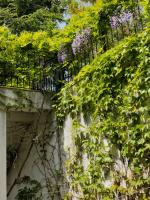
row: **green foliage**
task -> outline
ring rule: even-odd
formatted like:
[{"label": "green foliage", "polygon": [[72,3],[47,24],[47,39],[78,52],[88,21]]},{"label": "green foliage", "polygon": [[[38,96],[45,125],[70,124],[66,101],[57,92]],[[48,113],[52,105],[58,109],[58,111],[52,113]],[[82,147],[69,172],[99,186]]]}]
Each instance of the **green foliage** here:
[{"label": "green foliage", "polygon": [[[149,156],[150,148],[150,125],[149,92],[150,84],[149,80],[150,54],[150,29],[148,24],[148,28],[140,34],[128,38],[121,42],[119,45],[96,58],[91,65],[84,67],[74,79],[74,81],[65,86],[59,94],[59,104],[55,106],[59,123],[62,124],[67,114],[71,116],[78,125],[74,127],[75,131],[74,138],[76,148],[74,157],[68,163],[68,173],[72,181],[72,190],[81,194],[81,198],[86,199],[94,199],[98,198],[107,199],[111,199],[128,197],[131,199],[149,199],[149,192],[150,176],[149,172],[150,164]],[[80,113],[83,113],[85,120],[90,121],[88,127],[83,129],[80,123]],[[82,154],[86,154],[88,158],[88,168],[84,169]],[[104,184],[106,180],[111,180],[111,184],[107,188]],[[117,162],[121,162],[121,168]]]},{"label": "green foliage", "polygon": [[[39,64],[38,60],[40,56],[42,57],[46,56],[47,59],[53,60],[53,65],[52,69],[59,67],[57,60],[57,53],[62,44],[65,44],[71,41],[79,30],[91,24],[91,28],[97,32],[97,26],[99,7],[96,7],[100,4],[96,4],[96,5],[90,8],[85,9],[84,11],[79,13],[78,15],[74,15],[71,19],[68,25],[62,30],[53,30],[52,37],[48,32],[44,31],[32,32],[23,32],[18,36],[9,32],[11,31],[4,26],[0,27],[0,39],[1,43],[0,60],[1,65],[0,65],[2,77],[1,83],[5,82],[5,76],[10,77],[12,73],[12,75],[17,74],[17,75],[21,81],[22,77],[26,86],[28,81],[27,77],[30,77],[32,81],[34,76],[37,81],[39,78],[41,68]],[[25,24],[19,22],[18,27],[23,28]],[[30,24],[33,26],[38,24],[36,23],[31,23],[28,20],[27,26]],[[44,21],[41,13],[39,18]],[[36,67],[35,66],[34,60],[37,60]],[[40,8],[37,12],[43,12]],[[17,82],[13,82],[13,86],[17,84]],[[28,62],[28,55],[30,59],[30,62]],[[43,15],[47,15],[45,11]],[[31,20],[34,19],[32,15]],[[10,86],[12,81],[10,79],[10,83]],[[32,14],[35,15],[36,11]],[[22,20],[25,17],[23,16]],[[43,23],[41,24],[46,26]],[[57,66],[56,65],[57,62]]]},{"label": "green foliage", "polygon": [[19,33],[23,31],[31,31],[46,30],[50,33],[51,33],[53,28],[57,26],[57,20],[63,21],[63,13],[66,9],[67,3],[70,3],[66,0],[61,1],[49,0],[40,1],[38,0],[9,0],[7,1],[2,1],[0,10],[0,14],[1,18],[0,21],[0,25],[4,25],[10,28],[10,30],[14,33]]},{"label": "green foliage", "polygon": [[19,188],[18,193],[15,199],[18,200],[26,200],[26,199],[30,200],[34,199],[36,200],[40,200],[44,199],[42,197],[41,189],[41,185],[38,181],[34,180],[27,176],[25,176],[19,179],[18,184]]},{"label": "green foliage", "polygon": [[[97,30],[98,18],[99,17],[98,15],[99,11],[102,6],[102,3],[98,3],[94,6],[87,8],[81,12],[76,15],[73,15],[69,22],[69,23],[64,29],[60,30],[55,29],[53,32],[52,36],[50,36],[48,32],[40,31],[40,28],[38,28],[38,32],[34,33],[28,32],[23,33],[19,36],[16,36],[14,43],[15,46],[22,45],[20,46],[25,46],[26,44],[31,43],[37,48],[42,48],[42,43],[47,44],[47,51],[51,51],[56,50],[64,43],[70,42],[78,31],[86,27],[90,27],[94,29],[95,31]],[[3,37],[4,42],[8,40],[10,38],[6,38],[11,35],[10,34],[8,35],[4,33],[9,31],[4,28],[5,27],[1,27],[0,34],[4,36],[4,35],[7,37]],[[17,37],[17,41],[16,39]]]},{"label": "green foliage", "polygon": [[[67,168],[70,176],[72,190],[79,194],[82,199],[93,200],[100,198],[105,200],[119,198],[130,197],[130,199],[140,199],[145,200],[149,198],[148,190],[150,182],[150,173],[149,156],[150,148],[149,144],[150,140],[150,129],[149,90],[150,84],[149,79],[150,53],[150,25],[147,23],[147,28],[140,34],[133,35],[122,41],[120,44],[101,55],[98,54],[95,60],[89,65],[84,67],[71,83],[67,84],[61,91],[58,96],[58,101],[55,106],[59,125],[62,126],[66,116],[68,113],[74,120],[74,128],[75,156],[69,160]],[[72,41],[76,33],[87,27],[91,28],[95,37],[98,33],[98,24],[100,13],[109,14],[104,11],[112,12],[116,6],[121,5],[125,8],[131,7],[131,1],[103,1],[99,0],[94,6],[79,11],[77,15],[73,15],[68,24],[63,30],[53,30],[51,34],[45,31],[31,32],[24,32],[19,35],[11,34],[7,28],[3,27],[0,28],[0,35],[1,47],[0,58],[1,66],[7,66],[7,73],[16,71],[16,65],[22,79],[22,68],[16,64],[26,64],[24,70],[29,71],[31,77],[36,74],[38,80],[38,72],[39,66],[35,69],[32,60],[34,51],[37,59],[41,54],[56,61],[57,52],[61,46]],[[149,21],[149,0],[141,1],[145,8],[145,12],[144,16]],[[88,127],[83,129],[80,117],[82,112],[86,121],[88,121]],[[83,154],[87,155],[88,161],[88,165],[86,169],[83,163]],[[104,184],[106,180],[112,180],[109,188]],[[28,56],[31,56],[31,62],[27,63]],[[43,12],[43,8],[37,11]],[[120,162],[121,167],[119,168],[118,162]],[[44,20],[41,13],[41,20]],[[29,11],[19,11],[23,13]],[[3,6],[5,7],[5,1]]]}]

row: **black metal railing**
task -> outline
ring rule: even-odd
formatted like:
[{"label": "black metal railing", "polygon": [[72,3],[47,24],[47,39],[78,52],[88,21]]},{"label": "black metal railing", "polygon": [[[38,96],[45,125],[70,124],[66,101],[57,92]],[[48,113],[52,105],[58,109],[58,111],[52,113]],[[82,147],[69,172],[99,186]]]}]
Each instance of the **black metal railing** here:
[{"label": "black metal railing", "polygon": [[91,63],[97,54],[98,53],[102,53],[106,51],[117,44],[119,41],[132,34],[143,30],[144,25],[144,21],[142,17],[142,10],[137,0],[137,4],[127,10],[123,10],[123,9],[119,7],[111,9],[109,8],[102,10],[99,15],[98,32],[95,37],[91,34],[85,46],[75,55],[74,55],[70,47],[69,52],[70,58],[67,62],[59,64],[57,57],[57,53],[51,56],[49,54],[45,55],[39,53],[32,49],[31,47],[26,49],[21,50],[19,56],[15,59],[15,63],[6,62],[4,63],[0,61],[0,86],[23,88],[37,90],[48,90],[54,92],[56,92],[61,89],[66,82],[70,82],[73,78],[80,70],[84,66]]},{"label": "black metal railing", "polygon": [[[132,34],[135,34],[143,30],[146,23],[142,15],[143,9],[138,2],[138,0],[135,0],[132,6],[127,10],[123,10],[120,8],[114,8],[110,11],[108,7],[106,10],[100,12],[99,17],[98,30],[99,28],[98,34],[94,37],[91,33],[91,36],[87,44],[84,48],[80,50],[77,55],[73,56],[71,61],[67,63],[67,67],[62,66],[62,69],[66,71],[68,76],[64,79],[62,81],[68,82],[73,79],[74,76],[79,72],[82,67],[88,64],[90,64],[95,57],[98,53],[101,54],[113,47],[120,41],[129,36]],[[117,20],[119,21],[119,17],[123,17],[128,19],[120,19],[120,22],[116,22],[116,24],[112,26],[112,21],[111,21],[113,17]]]}]

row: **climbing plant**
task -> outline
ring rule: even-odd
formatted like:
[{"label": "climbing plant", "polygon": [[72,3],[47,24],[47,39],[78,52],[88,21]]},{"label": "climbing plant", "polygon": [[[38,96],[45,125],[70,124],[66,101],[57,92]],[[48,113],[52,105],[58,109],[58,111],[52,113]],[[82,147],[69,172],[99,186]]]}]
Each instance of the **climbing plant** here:
[{"label": "climbing plant", "polygon": [[18,154],[16,146],[12,145],[8,145],[7,150],[7,174],[10,168],[11,168],[14,161],[17,156],[17,152]]},{"label": "climbing plant", "polygon": [[[56,105],[56,111],[60,126],[68,113],[74,119],[74,127],[73,136],[75,145],[74,156],[70,158],[67,165],[68,169],[68,174],[71,180],[71,191],[72,196],[76,194],[79,199],[149,199],[150,171],[149,154],[150,150],[149,141],[150,143],[149,130],[150,121],[149,110],[149,86],[150,46],[150,30],[148,23],[148,28],[144,30],[141,34],[130,37],[121,42],[119,45],[96,58],[91,65],[84,67],[74,80],[63,88],[59,95],[58,105]],[[83,128],[80,117],[82,112],[88,126]],[[83,155],[87,155],[86,168],[83,162]]]},{"label": "climbing plant", "polygon": [[25,177],[20,178],[20,180],[18,180],[18,184],[19,188],[18,193],[15,199],[18,200],[27,200],[25,199],[31,200],[33,199],[38,200],[42,200],[41,185],[38,181],[32,179],[28,176],[23,176]]}]

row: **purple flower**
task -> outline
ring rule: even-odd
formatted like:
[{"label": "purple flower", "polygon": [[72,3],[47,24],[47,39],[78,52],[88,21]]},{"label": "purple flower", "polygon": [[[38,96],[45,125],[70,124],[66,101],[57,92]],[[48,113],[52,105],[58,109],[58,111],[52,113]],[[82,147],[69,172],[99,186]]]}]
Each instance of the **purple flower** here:
[{"label": "purple flower", "polygon": [[110,24],[112,28],[115,28],[119,26],[119,21],[117,16],[112,16],[110,19]]},{"label": "purple flower", "polygon": [[65,63],[66,61],[70,61],[71,58],[72,60],[73,51],[72,53],[71,43],[67,43],[67,44],[61,46],[60,50],[59,50],[57,55],[58,59],[58,62],[61,63]]},{"label": "purple flower", "polygon": [[84,48],[87,46],[91,36],[91,29],[89,28],[85,28],[87,29],[84,29],[78,33],[76,35],[73,41],[71,47],[72,45],[72,50],[74,55],[75,55],[81,52],[83,49]]},{"label": "purple flower", "polygon": [[133,18],[133,14],[129,11],[122,11],[121,13],[114,15],[110,17],[110,24],[112,28],[115,28],[120,26],[120,24],[125,24],[123,23],[131,22]]},{"label": "purple flower", "polygon": [[63,46],[58,53],[58,61],[59,63],[63,63],[67,60],[68,56],[67,51]]},{"label": "purple flower", "polygon": [[124,12],[121,14],[120,15],[120,23],[124,23],[129,22],[132,17],[132,12],[131,14],[128,10],[128,12]]}]

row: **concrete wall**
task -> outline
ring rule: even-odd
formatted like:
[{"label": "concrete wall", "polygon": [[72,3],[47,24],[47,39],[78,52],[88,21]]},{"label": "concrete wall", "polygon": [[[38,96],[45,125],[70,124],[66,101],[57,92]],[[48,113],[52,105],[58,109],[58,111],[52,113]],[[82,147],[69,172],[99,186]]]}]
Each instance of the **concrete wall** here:
[{"label": "concrete wall", "polygon": [[[54,199],[57,200],[63,199],[63,195],[68,191],[67,183],[69,180],[66,175],[64,164],[65,164],[66,159],[70,157],[74,152],[75,147],[73,142],[72,133],[73,129],[72,124],[72,119],[68,116],[65,121],[63,130],[58,130],[56,124],[54,113],[44,112],[41,117],[39,123],[38,120],[37,113],[13,112],[7,112],[7,145],[16,144],[17,146],[23,135],[23,141],[19,150],[16,160],[15,160],[11,169],[8,174],[7,181],[8,200],[14,200],[17,194],[20,187],[16,180],[22,177],[26,176],[30,176],[32,180],[36,180],[40,182],[43,188],[43,200],[49,199],[51,200],[50,195],[55,192],[53,190],[49,191],[51,194],[47,196],[48,192],[45,186],[46,186],[45,175],[50,179],[51,185],[55,186],[58,185],[61,192],[61,197],[56,194]],[[42,164],[42,160],[38,156],[40,149],[38,145],[38,137],[35,137],[36,140],[31,149],[27,159],[22,168],[21,173],[20,170],[23,162],[24,162],[32,141],[31,138],[33,129],[37,124],[38,121],[38,126],[36,130],[36,136],[41,137],[44,132],[50,135],[49,144],[47,147],[47,157],[51,170],[47,168],[45,173],[44,170],[45,170]],[[63,173],[60,175],[52,175],[51,173],[56,173],[54,172]],[[28,126],[28,131],[24,128]],[[63,174],[65,177],[64,179]]]},{"label": "concrete wall", "polygon": [[[6,192],[8,195],[8,199],[14,200],[20,186],[17,184],[21,177],[28,176],[40,182],[43,188],[44,195],[48,194],[47,193],[46,186],[46,178],[52,179],[51,181],[51,185],[61,184],[62,181],[58,176],[55,182],[55,177],[50,177],[50,170],[44,169],[43,160],[40,156],[41,154],[40,152],[41,148],[39,142],[44,134],[51,135],[50,138],[49,144],[47,148],[47,159],[49,159],[49,164],[53,172],[56,172],[60,170],[61,163],[60,154],[63,154],[60,149],[61,141],[61,135],[58,140],[59,133],[56,127],[55,117],[51,111],[51,94],[43,94],[39,92],[19,90],[17,89],[8,89],[0,88],[0,109],[4,111],[0,111],[0,185],[1,183],[0,192],[0,200],[6,200]],[[6,174],[6,134],[7,136],[7,146],[13,145],[17,147],[18,151],[12,164],[11,170],[10,168],[7,176]],[[7,178],[7,193],[6,190],[6,176]],[[46,195],[43,199],[47,199]],[[61,186],[59,190],[62,190]],[[7,135],[6,132],[6,127],[7,129]]]},{"label": "concrete wall", "polygon": [[0,110],[0,200],[6,200],[6,112]]},{"label": "concrete wall", "polygon": [[52,94],[48,93],[43,93],[36,91],[27,91],[19,89],[11,88],[13,89],[0,88],[0,109],[7,111],[32,112],[36,112],[40,109],[43,108],[43,110],[50,110],[52,105],[51,102]]},{"label": "concrete wall", "polygon": [[[25,176],[29,176],[32,180],[36,180],[42,184],[43,190],[42,189],[43,196],[43,200],[48,198],[51,199],[50,196],[54,193],[56,193],[54,196],[56,200],[61,199],[54,190],[55,187],[59,185],[59,189],[62,197],[66,189],[64,185],[65,180],[60,176],[64,174],[62,163],[65,159],[65,154],[63,148],[63,139],[61,132],[57,130],[55,118],[54,114],[51,112],[44,112],[39,115],[39,113],[11,112],[7,112],[7,141],[8,139],[7,145],[15,144],[17,146],[20,142],[22,137],[22,142],[18,152],[15,160],[8,174],[7,180],[7,184],[8,200],[14,200],[21,186],[16,183],[20,180],[19,179]],[[44,167],[43,160],[43,155],[44,154],[40,153],[41,149],[39,142],[43,136],[47,134],[49,136],[48,140],[49,144],[46,147],[47,154],[45,163]],[[46,179],[48,179],[49,183],[51,186],[49,191],[50,195],[48,195]],[[57,175],[59,172],[61,175]]]}]

